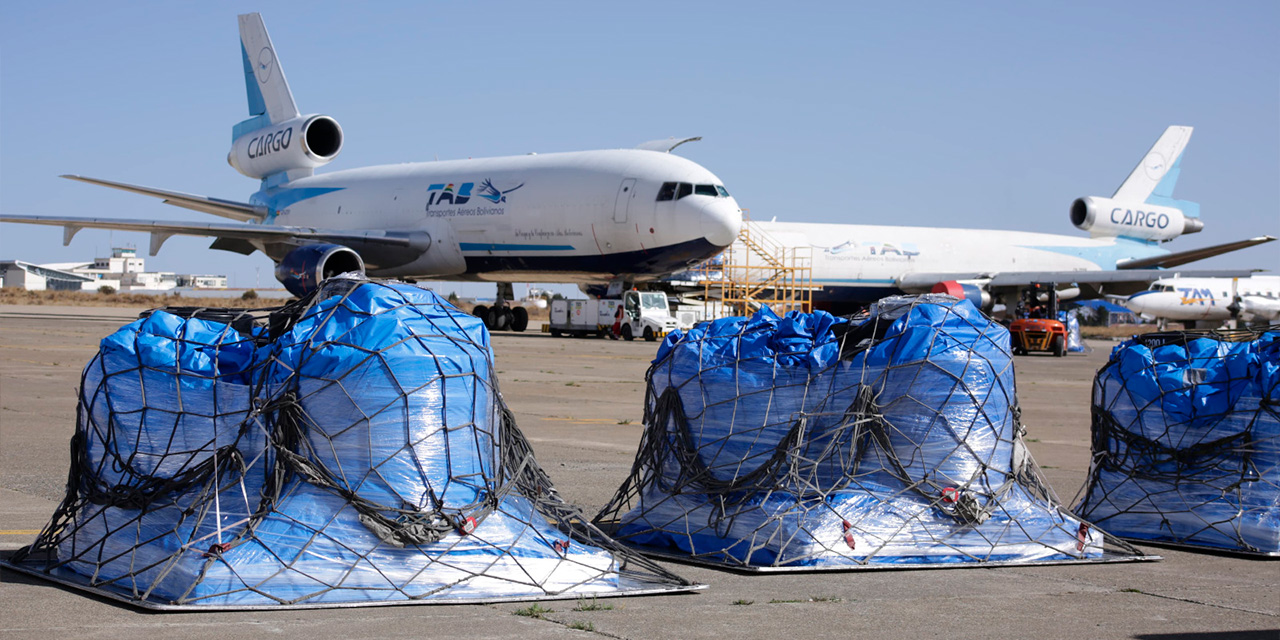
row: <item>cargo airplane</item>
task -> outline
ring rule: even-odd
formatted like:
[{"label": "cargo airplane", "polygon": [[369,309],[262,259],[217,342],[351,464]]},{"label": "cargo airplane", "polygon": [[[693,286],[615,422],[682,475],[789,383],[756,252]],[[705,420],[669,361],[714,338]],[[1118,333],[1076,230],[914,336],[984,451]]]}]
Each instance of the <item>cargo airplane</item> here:
[{"label": "cargo airplane", "polygon": [[1275,322],[1280,320],[1280,276],[1268,275],[1257,275],[1247,278],[1165,278],[1153,282],[1147,290],[1136,293],[1123,300],[1122,304],[1133,312],[1163,321],[1196,322],[1217,326],[1228,320]]},{"label": "cargo airplane", "polygon": [[[887,295],[939,291],[966,298],[983,307],[1016,303],[1020,289],[1034,282],[1058,282],[1062,300],[1082,295],[1127,294],[1146,288],[1152,280],[1173,275],[1167,268],[1274,240],[1270,235],[1182,252],[1170,252],[1161,245],[1180,236],[1202,230],[1198,204],[1172,198],[1182,156],[1193,129],[1185,126],[1169,126],[1111,198],[1093,196],[1076,199],[1070,207],[1070,221],[1091,237],[1000,230],[755,221],[746,222],[752,232],[762,233],[794,255],[809,256],[813,306],[839,314],[848,313]],[[739,240],[720,260],[760,265],[768,262],[768,257],[747,255],[755,251]],[[1250,275],[1248,270],[1180,272],[1184,275],[1240,277]],[[691,282],[696,272],[686,272],[667,279],[678,288]]]},{"label": "cargo airplane", "polygon": [[491,328],[523,330],[529,318],[523,308],[507,306],[513,282],[605,283],[614,287],[659,277],[714,256],[735,239],[741,225],[741,210],[716,176],[698,164],[670,153],[678,145],[698,138],[655,141],[637,148],[542,154],[378,166],[313,174],[340,154],[344,141],[342,128],[331,116],[299,113],[261,16],[255,13],[238,16],[250,118],[234,126],[228,163],[243,175],[261,180],[260,190],[241,202],[77,176],[63,177],[162,199],[166,203],[231,219],[231,223],[196,224],[147,220],[0,214],[0,221],[64,227],[64,245],[82,228],[149,232],[152,256],[171,235],[215,237],[210,248],[246,254],[261,251],[276,263],[276,277],[293,295],[305,295],[327,276],[356,270],[380,277],[489,281],[498,283],[498,301],[493,309],[477,309]]}]

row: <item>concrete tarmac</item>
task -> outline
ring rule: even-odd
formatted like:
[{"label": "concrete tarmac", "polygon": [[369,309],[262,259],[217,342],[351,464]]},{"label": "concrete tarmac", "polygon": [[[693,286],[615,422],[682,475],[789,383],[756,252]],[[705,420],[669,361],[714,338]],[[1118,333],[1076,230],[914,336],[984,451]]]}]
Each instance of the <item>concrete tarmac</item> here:
[{"label": "concrete tarmac", "polygon": [[[508,638],[778,638],[821,637],[943,638],[1122,638],[1185,640],[1280,638],[1280,561],[1144,546],[1144,550],[1165,557],[1159,562],[1012,568],[836,572],[751,575],[667,562],[667,568],[710,587],[694,594],[604,599],[607,609],[579,611],[573,601],[543,602],[552,612],[539,619],[514,615],[527,604],[409,606],[315,610],[199,613],[152,613],[0,568],[0,638],[259,638],[267,636],[347,639],[401,637]],[[493,338],[499,382],[505,398],[561,495],[593,516],[628,474],[642,430],[644,374],[656,344],[499,333]],[[98,341],[138,313],[122,309],[0,306],[0,555],[28,544],[48,521],[64,492],[80,371],[95,352]],[[1081,488],[1089,462],[1089,398],[1093,372],[1104,363],[1112,343],[1090,342],[1093,352],[1060,359],[1030,356],[1017,359],[1018,389],[1031,450],[1061,498],[1070,502]]]}]

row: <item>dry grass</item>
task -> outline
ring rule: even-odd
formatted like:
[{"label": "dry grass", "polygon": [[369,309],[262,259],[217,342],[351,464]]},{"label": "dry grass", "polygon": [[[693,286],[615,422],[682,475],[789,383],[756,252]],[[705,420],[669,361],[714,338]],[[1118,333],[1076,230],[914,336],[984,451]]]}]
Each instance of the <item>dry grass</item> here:
[{"label": "dry grass", "polygon": [[[255,309],[277,307],[289,302],[294,298],[274,298],[262,297],[246,300],[238,296],[219,296],[205,297],[124,293],[105,294],[97,292],[49,291],[29,291],[17,288],[0,288],[0,304],[17,305],[88,307],[115,307],[149,309],[171,306],[187,306],[229,308],[248,308]],[[530,326],[536,331],[542,322],[548,318],[548,310],[529,307]],[[474,303],[458,302],[457,307],[470,314]]]},{"label": "dry grass", "polygon": [[254,308],[276,307],[288,302],[292,298],[274,298],[260,297],[247,301],[237,296],[200,297],[175,295],[157,295],[126,293],[105,294],[96,292],[50,291],[29,291],[17,288],[2,288],[0,292],[0,304],[60,306],[155,308],[169,306],[192,306]]},{"label": "dry grass", "polygon": [[[1110,326],[1081,326],[1081,335],[1085,338],[1105,339],[1112,338],[1128,338],[1132,336],[1155,332],[1158,328],[1153,324],[1122,324]],[[1178,323],[1169,323],[1169,329],[1173,330],[1182,328]]]}]

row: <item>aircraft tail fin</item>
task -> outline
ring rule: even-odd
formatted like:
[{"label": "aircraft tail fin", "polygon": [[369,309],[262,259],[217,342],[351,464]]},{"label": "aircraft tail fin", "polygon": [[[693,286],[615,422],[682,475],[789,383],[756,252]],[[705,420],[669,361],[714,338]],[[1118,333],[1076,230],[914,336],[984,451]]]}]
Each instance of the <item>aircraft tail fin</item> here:
[{"label": "aircraft tail fin", "polygon": [[[1149,204],[1181,208],[1185,214],[1194,217],[1198,216],[1198,208],[1192,203],[1173,200],[1172,193],[1180,173],[1180,164],[1183,152],[1193,132],[1193,126],[1169,126],[1114,194],[1111,199],[1126,202],[1144,202]],[[1187,204],[1193,205],[1192,210],[1188,210]]]},{"label": "aircraft tail fin", "polygon": [[238,16],[248,103],[251,120],[260,125],[277,124],[296,117],[300,115],[260,13],[249,13]]}]

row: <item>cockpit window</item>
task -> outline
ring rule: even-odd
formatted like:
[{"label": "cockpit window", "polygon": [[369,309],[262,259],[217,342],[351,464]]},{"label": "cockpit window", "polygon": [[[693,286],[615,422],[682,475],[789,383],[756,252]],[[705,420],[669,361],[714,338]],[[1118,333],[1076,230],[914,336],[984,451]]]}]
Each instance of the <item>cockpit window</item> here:
[{"label": "cockpit window", "polygon": [[729,194],[723,186],[711,184],[701,184],[695,185],[688,183],[664,182],[660,188],[656,200],[661,201],[677,200],[690,195],[703,195],[713,197],[728,198]]}]

